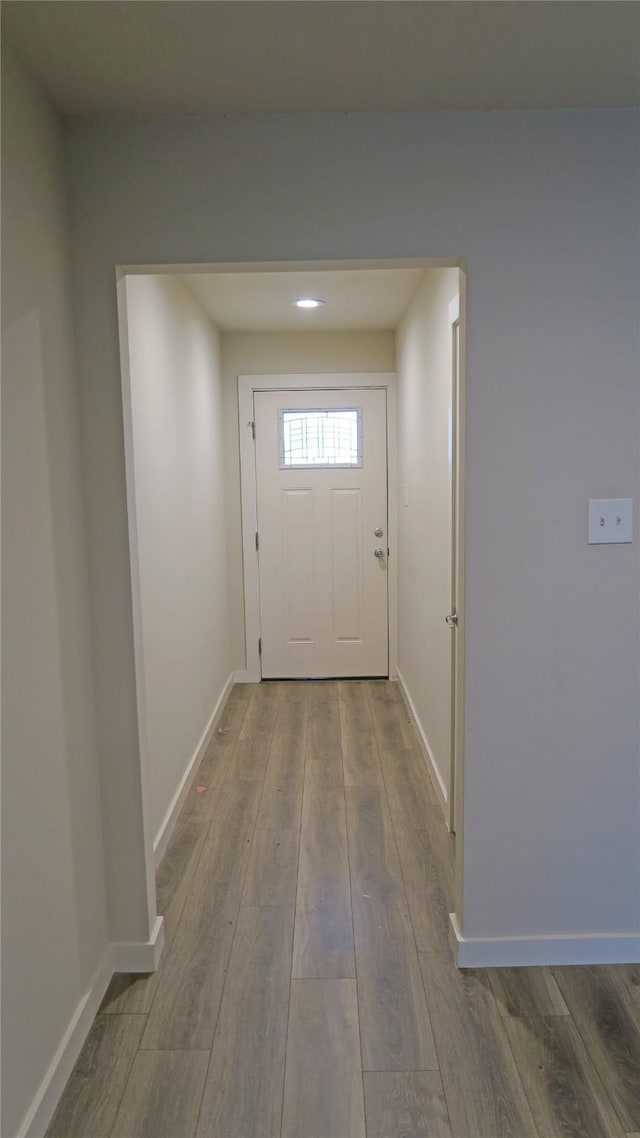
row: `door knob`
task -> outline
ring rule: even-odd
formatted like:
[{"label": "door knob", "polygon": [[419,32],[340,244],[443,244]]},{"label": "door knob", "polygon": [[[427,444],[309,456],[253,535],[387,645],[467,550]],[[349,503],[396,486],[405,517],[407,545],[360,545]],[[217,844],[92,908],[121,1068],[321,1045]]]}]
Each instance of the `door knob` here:
[{"label": "door knob", "polygon": [[445,622],[451,630],[458,627],[458,615],[455,611],[445,617]]},{"label": "door knob", "polygon": [[379,547],[374,550],[374,556],[379,559],[383,558],[384,556],[384,550]]},{"label": "door knob", "polygon": [[383,536],[383,530],[382,528],[378,526],[373,531],[375,536],[379,538]]}]

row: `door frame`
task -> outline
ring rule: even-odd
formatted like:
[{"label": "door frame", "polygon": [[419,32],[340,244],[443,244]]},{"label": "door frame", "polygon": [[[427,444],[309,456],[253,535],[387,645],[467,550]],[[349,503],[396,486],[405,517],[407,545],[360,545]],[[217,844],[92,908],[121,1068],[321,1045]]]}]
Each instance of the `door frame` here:
[{"label": "door frame", "polygon": [[398,662],[397,481],[396,376],[394,372],[360,372],[356,373],[331,373],[256,375],[238,375],[238,422],[240,449],[240,473],[246,664],[245,670],[236,672],[234,678],[238,682],[261,682],[261,669],[258,642],[260,635],[258,559],[256,546],[257,520],[257,495],[254,439],[253,434],[254,393],[258,391],[291,390],[347,390],[357,388],[385,389],[387,396],[387,472],[388,546],[390,550],[388,561],[388,598],[389,678],[396,679]]},{"label": "door frame", "polygon": [[[451,404],[455,467],[452,471],[452,551],[455,543],[455,575],[452,567],[452,590],[455,595],[458,624],[454,633],[455,638],[451,689],[452,741],[450,765],[450,783],[448,799],[448,826],[458,837],[458,841],[462,843],[464,743],[465,608],[464,604],[465,528],[464,492],[465,484],[465,387],[466,341],[464,321],[466,306],[466,280],[464,272],[459,272],[459,292],[449,304],[449,317],[452,351],[452,381]],[[462,862],[461,848],[456,861],[459,868]],[[462,881],[458,881],[458,891],[461,898]],[[456,912],[462,911],[456,904]]]}]

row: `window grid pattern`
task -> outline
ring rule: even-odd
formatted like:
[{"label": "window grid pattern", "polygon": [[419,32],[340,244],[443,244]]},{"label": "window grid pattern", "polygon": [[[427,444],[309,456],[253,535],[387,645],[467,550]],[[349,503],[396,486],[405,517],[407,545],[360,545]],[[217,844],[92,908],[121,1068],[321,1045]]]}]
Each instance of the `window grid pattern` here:
[{"label": "window grid pattern", "polygon": [[280,463],[282,468],[293,467],[358,467],[362,465],[361,408],[337,408],[333,409],[288,409],[280,411]]}]

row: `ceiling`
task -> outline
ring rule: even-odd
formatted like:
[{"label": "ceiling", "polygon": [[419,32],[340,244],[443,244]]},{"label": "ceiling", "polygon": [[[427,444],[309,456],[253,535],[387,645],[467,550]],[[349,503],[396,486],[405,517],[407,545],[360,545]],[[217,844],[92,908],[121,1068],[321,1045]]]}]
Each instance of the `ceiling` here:
[{"label": "ceiling", "polygon": [[481,108],[528,108],[626,105],[640,102],[640,4],[635,0],[373,0],[114,0],[99,2],[68,0],[2,0],[3,33],[61,111],[72,113],[105,112],[210,112],[219,113]]},{"label": "ceiling", "polygon": [[[422,277],[425,268],[343,270],[193,274],[185,275],[183,279],[204,309],[222,331],[259,331],[288,332],[374,330],[395,329]],[[309,311],[297,309],[292,302],[302,296],[314,296],[326,301],[321,308]]]}]

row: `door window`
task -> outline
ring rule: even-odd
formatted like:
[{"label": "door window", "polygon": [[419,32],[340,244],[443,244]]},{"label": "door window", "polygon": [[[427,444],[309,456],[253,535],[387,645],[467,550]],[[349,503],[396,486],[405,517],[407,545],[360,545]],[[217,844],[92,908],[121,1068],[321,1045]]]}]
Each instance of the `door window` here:
[{"label": "door window", "polygon": [[280,409],[279,414],[279,434],[280,468],[318,468],[327,467],[356,468],[362,466],[362,410],[357,407],[322,409]]}]

